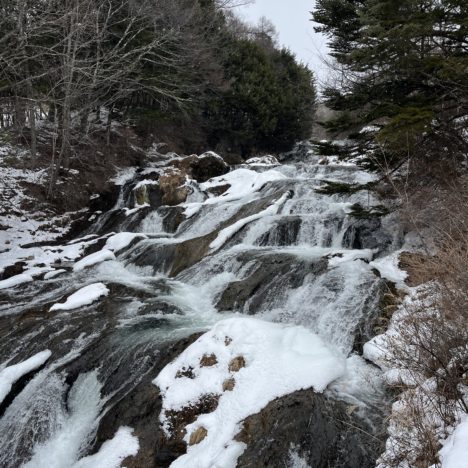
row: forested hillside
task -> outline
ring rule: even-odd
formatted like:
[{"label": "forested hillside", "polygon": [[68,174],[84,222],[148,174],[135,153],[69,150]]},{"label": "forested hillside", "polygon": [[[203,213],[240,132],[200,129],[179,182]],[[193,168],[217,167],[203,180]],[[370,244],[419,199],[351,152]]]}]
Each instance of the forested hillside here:
[{"label": "forested hillside", "polygon": [[[126,145],[111,132],[112,126],[121,125],[135,132],[144,143],[166,142],[183,151],[190,152],[211,148],[235,155],[244,155],[252,151],[287,150],[297,141],[309,135],[315,97],[314,79],[311,70],[296,61],[293,54],[275,44],[273,26],[265,21],[254,27],[243,24],[230,10],[236,2],[208,0],[189,2],[182,0],[111,0],[104,2],[93,0],[1,1],[0,74],[0,124],[10,135],[29,146],[32,158],[49,159],[50,169],[48,196],[52,199],[60,170],[72,168],[83,170],[88,166],[105,164],[116,151],[123,153]],[[93,156],[97,148],[101,152],[100,159]]]}]

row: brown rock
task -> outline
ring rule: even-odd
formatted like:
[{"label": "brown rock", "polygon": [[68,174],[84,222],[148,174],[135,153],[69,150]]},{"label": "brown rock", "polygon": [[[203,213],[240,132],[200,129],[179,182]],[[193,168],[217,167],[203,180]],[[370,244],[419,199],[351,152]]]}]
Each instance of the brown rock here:
[{"label": "brown rock", "polygon": [[199,182],[204,182],[214,177],[223,175],[229,172],[229,166],[225,163],[223,159],[213,152],[208,152],[199,156],[193,155],[172,162],[173,165],[192,178]]},{"label": "brown rock", "polygon": [[235,379],[233,378],[228,378],[230,379],[226,379],[223,383],[223,391],[231,391],[234,389],[235,385]]},{"label": "brown rock", "polygon": [[195,445],[199,443],[203,440],[204,440],[208,433],[208,431],[202,426],[197,429],[190,435],[189,444],[190,446]]},{"label": "brown rock", "polygon": [[140,205],[149,204],[149,199],[148,190],[146,185],[142,185],[140,186],[134,190],[135,204],[136,205]]},{"label": "brown rock", "polygon": [[206,355],[206,354],[201,358],[200,362],[200,366],[203,367],[210,367],[216,365],[218,362],[216,355],[214,354]]},{"label": "brown rock", "polygon": [[233,358],[229,364],[229,371],[232,372],[237,372],[246,365],[245,360],[243,356],[239,356],[234,358]]},{"label": "brown rock", "polygon": [[165,205],[173,206],[185,202],[190,190],[185,184],[185,174],[179,170],[168,170],[165,174],[160,177],[159,182],[161,191],[163,195],[162,200]]}]

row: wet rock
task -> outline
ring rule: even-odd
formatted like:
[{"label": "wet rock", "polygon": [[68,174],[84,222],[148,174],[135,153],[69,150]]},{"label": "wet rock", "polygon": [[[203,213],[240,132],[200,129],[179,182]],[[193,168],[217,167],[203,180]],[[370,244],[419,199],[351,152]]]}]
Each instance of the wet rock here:
[{"label": "wet rock", "polygon": [[230,187],[230,185],[228,184],[224,184],[222,185],[215,186],[213,187],[209,187],[207,190],[207,192],[214,195],[215,196],[219,196],[226,192]]},{"label": "wet rock", "polygon": [[208,252],[210,243],[218,236],[216,231],[207,235],[187,240],[175,245],[174,259],[170,275],[172,277],[176,276],[182,271],[195,264],[203,258]]},{"label": "wet rock", "polygon": [[354,221],[352,225],[347,229],[343,237],[343,247],[355,249],[378,249],[379,251],[383,251],[392,244],[392,236],[381,228],[382,224],[380,218],[372,218],[368,219],[361,219]]},{"label": "wet rock", "polygon": [[244,422],[243,428],[236,439],[246,444],[247,448],[238,460],[237,467],[244,468],[281,468],[291,465],[290,451],[292,447],[311,468],[331,468],[356,467],[369,468],[375,466],[375,461],[381,448],[381,443],[368,433],[369,429],[358,418],[347,413],[347,405],[342,402],[326,398],[323,394],[316,394],[312,389],[296,392],[273,401],[260,412],[247,418]]},{"label": "wet rock", "polygon": [[286,253],[271,252],[261,253],[253,251],[240,253],[237,260],[243,264],[255,262],[255,267],[244,279],[232,282],[225,289],[218,300],[216,307],[221,311],[229,311],[238,310],[245,313],[254,314],[263,307],[272,304],[276,297],[281,297],[282,292],[301,285],[306,275],[311,273],[318,275],[326,271],[327,265],[326,259],[310,262],[299,260],[294,256]]},{"label": "wet rock", "polygon": [[239,371],[246,366],[245,358],[243,356],[240,356],[233,358],[230,362],[228,367],[230,372],[237,372]]},{"label": "wet rock", "polygon": [[170,362],[201,335],[196,334],[169,346],[162,347],[147,373],[143,376],[138,384],[127,394],[111,402],[111,406],[100,421],[92,453],[97,452],[103,443],[113,437],[118,428],[124,425],[134,428],[134,435],[138,437],[140,448],[136,456],[127,458],[121,465],[128,468],[157,467],[168,467],[179,455],[186,452],[186,443],[180,438],[167,440],[159,422],[159,416],[162,406],[162,401],[158,388],[151,383],[155,376]]},{"label": "wet rock", "polygon": [[195,445],[199,443],[205,439],[208,433],[208,431],[202,426],[198,428],[193,432],[192,432],[190,436],[189,443],[190,446]]},{"label": "wet rock", "polygon": [[298,216],[284,216],[267,232],[262,235],[255,243],[261,246],[286,246],[295,244],[299,233],[302,222],[301,218]]},{"label": "wet rock", "polygon": [[353,351],[362,355],[364,344],[377,335],[383,333],[387,330],[390,321],[393,314],[397,309],[401,301],[394,283],[380,278],[374,285],[363,306],[363,313],[354,333]]},{"label": "wet rock", "polygon": [[200,367],[211,367],[217,364],[218,362],[216,355],[214,354],[207,355],[205,354],[200,360]]},{"label": "wet rock", "polygon": [[163,218],[163,228],[165,232],[171,233],[175,233],[181,223],[186,219],[184,214],[185,208],[177,206],[172,207],[165,206],[158,210]]},{"label": "wet rock", "polygon": [[142,205],[149,204],[150,201],[149,198],[147,185],[140,185],[134,189],[135,205]]},{"label": "wet rock", "polygon": [[130,263],[140,267],[152,267],[154,273],[168,273],[172,270],[178,244],[173,244],[163,245],[159,243],[153,243],[149,240],[141,242],[133,251],[126,253],[125,263]]},{"label": "wet rock", "polygon": [[13,276],[18,275],[24,272],[26,266],[27,266],[26,262],[25,262],[19,261],[21,262],[16,262],[15,264],[11,265],[5,267],[2,273],[0,273],[0,280],[5,280]]}]

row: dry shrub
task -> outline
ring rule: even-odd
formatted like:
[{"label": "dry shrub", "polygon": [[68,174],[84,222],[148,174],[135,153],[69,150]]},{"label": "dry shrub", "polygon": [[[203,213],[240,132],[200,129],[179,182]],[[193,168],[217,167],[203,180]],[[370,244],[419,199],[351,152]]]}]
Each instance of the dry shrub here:
[{"label": "dry shrub", "polygon": [[385,467],[413,466],[417,468],[439,464],[438,453],[440,449],[440,440],[448,436],[447,429],[454,426],[462,413],[468,413],[468,194],[468,177],[464,174],[456,174],[440,167],[431,169],[437,174],[420,173],[418,177],[410,177],[395,187],[404,203],[401,210],[403,221],[407,223],[407,230],[419,233],[422,247],[418,253],[404,253],[400,259],[400,264],[408,273],[408,285],[417,287],[417,293],[407,301],[394,318],[393,333],[388,333],[385,342],[389,367],[399,370],[404,375],[398,388],[401,392],[390,416],[387,449],[381,459]]}]

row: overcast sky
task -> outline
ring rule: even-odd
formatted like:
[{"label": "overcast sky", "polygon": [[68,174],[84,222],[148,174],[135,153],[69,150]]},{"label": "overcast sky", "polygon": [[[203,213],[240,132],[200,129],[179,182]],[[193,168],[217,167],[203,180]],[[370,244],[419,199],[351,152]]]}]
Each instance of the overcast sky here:
[{"label": "overcast sky", "polygon": [[314,0],[256,0],[254,4],[238,7],[238,11],[239,15],[250,22],[256,22],[261,16],[265,16],[273,22],[278,30],[280,43],[293,51],[299,59],[305,63],[315,72],[318,79],[323,80],[326,75],[326,67],[321,61],[320,56],[326,54],[325,38],[321,35],[314,32],[313,28],[313,24],[310,20],[310,12],[314,6]]}]

